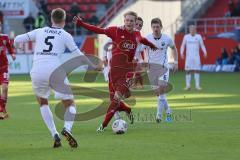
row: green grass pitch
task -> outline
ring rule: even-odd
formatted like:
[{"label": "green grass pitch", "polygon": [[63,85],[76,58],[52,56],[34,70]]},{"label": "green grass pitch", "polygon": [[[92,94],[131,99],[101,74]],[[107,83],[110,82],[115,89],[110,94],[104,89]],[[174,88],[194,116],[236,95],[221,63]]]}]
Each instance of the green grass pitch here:
[{"label": "green grass pitch", "polygon": [[[185,84],[184,73],[180,72],[170,76],[170,81],[174,86],[174,90],[168,94],[168,100],[173,112],[174,121],[170,124],[164,122],[160,124],[156,124],[153,118],[156,111],[156,97],[137,96],[137,102],[133,109],[136,116],[135,118],[137,122],[132,125],[128,124],[128,132],[123,135],[113,135],[110,124],[104,134],[97,134],[96,129],[102,121],[103,116],[97,118],[89,121],[74,123],[73,133],[80,144],[78,149],[71,150],[64,138],[62,139],[63,147],[59,149],[53,149],[52,146],[53,141],[48,131],[41,118],[39,109],[32,91],[30,79],[28,75],[19,75],[11,76],[11,80],[9,92],[8,110],[10,114],[10,118],[0,122],[0,160],[78,160],[116,160],[124,159],[129,160],[135,160],[139,159],[144,160],[238,160],[240,157],[240,73],[202,73],[201,80],[203,90],[199,92],[193,90],[185,93],[183,90]],[[102,101],[99,99],[93,99],[85,97],[77,96],[76,101],[78,105],[77,112],[84,112],[93,108]],[[77,83],[81,81],[81,75],[75,75],[71,76],[71,82],[100,89],[107,89],[107,84],[103,81],[102,77],[98,78],[97,83]],[[54,115],[56,125],[60,132],[64,123]],[[54,111],[54,106],[57,102],[51,95],[50,102],[52,111]]]}]

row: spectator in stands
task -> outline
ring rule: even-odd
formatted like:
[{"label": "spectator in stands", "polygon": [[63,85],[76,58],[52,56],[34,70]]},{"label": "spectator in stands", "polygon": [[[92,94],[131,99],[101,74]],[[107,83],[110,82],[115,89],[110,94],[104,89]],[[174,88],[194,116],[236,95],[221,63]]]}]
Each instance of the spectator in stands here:
[{"label": "spectator in stands", "polygon": [[222,65],[222,59],[220,55],[216,60],[216,65]]},{"label": "spectator in stands", "polygon": [[240,14],[240,0],[238,0],[236,5],[237,15],[239,18]]},{"label": "spectator in stands", "polygon": [[39,4],[40,2],[40,7],[43,12],[47,15],[49,14],[49,12],[47,8],[47,0],[40,0]]},{"label": "spectator in stands", "polygon": [[4,16],[2,11],[0,9],[0,22],[3,22],[3,18]]},{"label": "spectator in stands", "polygon": [[[76,2],[72,3],[72,4],[69,11],[72,17],[76,16],[77,14],[81,12],[80,10],[77,2]],[[72,18],[71,17],[71,19],[72,19]]]},{"label": "spectator in stands", "polygon": [[93,25],[98,25],[99,21],[98,17],[97,17],[94,13],[90,19],[89,18],[89,23]]},{"label": "spectator in stands", "polygon": [[3,31],[3,25],[4,23],[3,22],[4,16],[2,11],[0,9],[0,26],[1,24],[0,29],[1,27]]},{"label": "spectator in stands", "polygon": [[228,63],[228,53],[226,49],[224,48],[222,48],[221,53],[222,65],[224,65]]},{"label": "spectator in stands", "polygon": [[45,18],[41,12],[39,12],[37,18],[36,16],[35,24],[35,28],[39,28],[44,27],[46,22]]},{"label": "spectator in stands", "polygon": [[237,8],[233,0],[230,0],[228,4],[228,8],[229,10],[226,14],[227,17],[234,17],[238,16],[238,13]]},{"label": "spectator in stands", "polygon": [[235,48],[231,50],[231,53],[229,57],[228,58],[228,64],[235,64],[236,62],[235,63],[237,52],[237,48]]},{"label": "spectator in stands", "polygon": [[30,12],[29,16],[24,19],[23,23],[24,27],[26,30],[26,32],[28,32],[34,29],[35,20],[31,13]]},{"label": "spectator in stands", "polygon": [[234,58],[235,58],[234,64],[238,64],[236,65],[240,66],[240,43],[236,48],[237,52],[234,54]]}]

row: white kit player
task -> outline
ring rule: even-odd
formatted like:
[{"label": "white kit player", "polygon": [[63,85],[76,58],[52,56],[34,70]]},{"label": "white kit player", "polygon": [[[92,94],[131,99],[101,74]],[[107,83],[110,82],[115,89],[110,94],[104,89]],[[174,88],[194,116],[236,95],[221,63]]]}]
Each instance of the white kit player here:
[{"label": "white kit player", "polygon": [[[61,146],[61,140],[56,128],[54,121],[53,116],[48,103],[48,98],[50,94],[50,88],[49,82],[50,76],[55,69],[61,64],[59,58],[60,54],[64,53],[65,49],[68,48],[71,53],[75,53],[79,55],[83,55],[78,48],[74,41],[72,36],[63,29],[65,25],[66,14],[64,10],[60,8],[56,8],[51,13],[51,17],[52,27],[47,27],[36,29],[25,34],[19,35],[15,38],[14,42],[15,46],[19,46],[20,43],[24,43],[30,41],[34,41],[36,45],[34,50],[33,65],[30,75],[31,75],[32,85],[33,89],[38,101],[40,106],[40,110],[42,117],[54,140],[53,148],[57,148]],[[61,133],[68,140],[69,144],[72,148],[76,148],[78,146],[77,142],[72,135],[71,132],[76,112],[76,109],[73,98],[73,95],[69,94],[57,93],[57,97],[61,99],[63,104],[66,109],[64,116],[64,127]]]},{"label": "white kit player", "polygon": [[206,59],[207,55],[207,52],[202,39],[201,35],[197,34],[196,31],[196,26],[192,25],[189,26],[189,31],[190,33],[184,36],[183,41],[181,47],[181,58],[184,59],[184,55],[185,45],[186,47],[186,58],[185,62],[186,80],[186,86],[185,90],[190,90],[191,88],[191,74],[194,73],[195,83],[195,87],[197,90],[201,90],[200,83],[200,76],[201,64],[199,52],[200,46],[202,50]]},{"label": "white kit player", "polygon": [[[174,72],[178,69],[178,57],[177,50],[173,41],[170,37],[165,34],[162,34],[161,31],[163,26],[161,20],[158,18],[153,18],[151,22],[151,26],[153,33],[149,34],[146,38],[151,42],[157,46],[158,50],[154,51],[152,50],[148,47],[143,46],[141,50],[146,50],[148,58],[149,68],[148,76],[152,87],[156,89],[159,88],[165,90],[162,88],[166,87],[166,83],[169,79],[169,65],[167,51],[168,47],[170,47],[173,51],[173,56],[174,60],[172,68]],[[157,123],[160,123],[162,120],[162,113],[165,108],[166,114],[166,122],[170,122],[172,121],[171,114],[171,110],[169,106],[166,98],[166,94],[162,93],[161,94],[157,94],[158,100],[157,98],[158,104],[156,118]],[[159,71],[159,66],[162,66],[166,71],[163,76],[160,70]],[[140,53],[139,51],[138,54]]]}]

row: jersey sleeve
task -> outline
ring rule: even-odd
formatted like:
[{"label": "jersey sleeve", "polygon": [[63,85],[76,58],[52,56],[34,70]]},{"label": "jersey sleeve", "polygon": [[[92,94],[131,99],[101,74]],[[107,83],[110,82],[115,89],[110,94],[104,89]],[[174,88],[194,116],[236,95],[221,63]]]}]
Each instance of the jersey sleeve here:
[{"label": "jersey sleeve", "polygon": [[9,38],[10,37],[6,36],[6,46],[8,50],[9,54],[12,54],[10,55],[14,54],[14,51],[12,43]]},{"label": "jersey sleeve", "polygon": [[187,39],[186,34],[183,39],[183,41],[181,45],[180,52],[181,55],[185,54],[184,53],[184,51],[186,44]]},{"label": "jersey sleeve", "polygon": [[105,29],[105,35],[106,35],[112,39],[116,38],[116,35],[117,27],[113,26],[111,27],[109,27]]},{"label": "jersey sleeve", "polygon": [[109,51],[108,52],[109,48],[109,45],[112,44],[112,40],[110,38],[104,45],[103,49],[103,53],[102,57],[103,59],[107,59],[107,54]]},{"label": "jersey sleeve", "polygon": [[137,42],[138,41],[143,44],[150,47],[151,48],[156,48],[156,46],[151,42],[147,39],[141,36],[141,34],[138,30],[136,33]]},{"label": "jersey sleeve", "polygon": [[200,35],[199,34],[199,39],[201,48],[204,54],[206,55],[207,54],[205,46],[203,42],[202,36]]},{"label": "jersey sleeve", "polygon": [[17,43],[24,43],[30,41],[35,41],[36,40],[36,36],[38,31],[38,29],[31,31],[27,33],[16,36],[14,40],[14,45],[16,46]]},{"label": "jersey sleeve", "polygon": [[146,46],[142,44],[138,44],[134,58],[135,59],[140,60],[141,58],[141,54],[144,50],[146,47]]},{"label": "jersey sleeve", "polygon": [[67,49],[68,48],[71,53],[76,53],[80,55],[82,55],[84,54],[80,51],[73,38],[68,32],[65,37],[65,43],[66,41],[65,45]]}]

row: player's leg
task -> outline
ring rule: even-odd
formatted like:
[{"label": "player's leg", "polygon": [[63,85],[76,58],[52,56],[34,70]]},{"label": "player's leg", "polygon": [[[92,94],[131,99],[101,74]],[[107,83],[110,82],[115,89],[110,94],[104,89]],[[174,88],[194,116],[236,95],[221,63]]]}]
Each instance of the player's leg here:
[{"label": "player's leg", "polygon": [[185,90],[187,91],[191,89],[191,71],[190,70],[186,70],[186,75],[185,79],[186,81],[186,85]]},{"label": "player's leg", "polygon": [[37,97],[37,100],[40,106],[40,110],[42,118],[45,124],[49,130],[54,140],[54,144],[53,147],[56,148],[60,147],[61,145],[61,140],[59,136],[59,133],[58,133],[54,122],[53,115],[50,109],[47,98],[45,98]]},{"label": "player's leg", "polygon": [[[63,98],[62,102],[65,108],[66,108],[64,116],[64,127],[61,133],[62,135],[66,137],[66,138],[69,143],[69,145],[73,148],[77,148],[78,146],[78,144],[76,140],[73,136],[71,132],[72,128],[75,118],[76,113],[76,109],[73,99],[70,97],[69,98],[69,100],[66,96],[68,96],[66,95],[65,98]],[[70,94],[69,96],[72,96]]]},{"label": "player's leg", "polygon": [[200,86],[200,71],[196,71],[198,70],[194,71],[195,84],[195,88],[198,90],[201,90],[202,88]]},{"label": "player's leg", "polygon": [[0,119],[5,119],[9,117],[9,116],[6,109],[8,96],[8,88],[9,80],[9,76],[8,72],[4,72],[1,76],[0,80],[1,88],[0,104],[0,110],[1,114],[0,115]]},{"label": "player's leg", "polygon": [[131,108],[128,106],[122,101],[121,101],[119,105],[118,111],[119,110],[120,111],[124,111],[126,114],[130,122],[130,124],[133,124],[134,122],[134,118]]},{"label": "player's leg", "polygon": [[3,83],[1,86],[2,94],[1,92],[0,103],[0,110],[1,114],[0,115],[0,119],[4,119],[8,118],[9,115],[8,114],[6,108],[7,101],[8,95],[8,85],[7,83]]},{"label": "player's leg", "polygon": [[121,98],[121,92],[120,94],[117,90],[114,94],[114,96],[112,100],[110,102],[110,106],[109,104],[108,110],[106,114],[103,122],[97,130],[97,132],[101,132],[105,130],[103,129],[105,129],[112,118],[117,110],[119,106],[121,100],[120,96]]},{"label": "player's leg", "polygon": [[165,94],[167,90],[168,86],[169,75],[169,71],[167,71],[164,75],[159,78],[159,84],[158,82],[159,88],[159,92],[160,90],[159,94],[160,93],[158,97],[158,104],[156,120],[159,123],[162,119],[162,112],[164,108],[166,112],[166,120],[164,121],[169,122],[173,121],[172,120],[171,115],[171,110],[168,104],[168,102],[166,98],[166,94]]},{"label": "player's leg", "polygon": [[32,84],[33,91],[34,91],[37,98],[38,103],[39,103],[41,115],[44,122],[51,134],[54,140],[54,144],[53,147],[56,148],[61,146],[61,141],[54,122],[53,115],[50,109],[50,107],[48,103],[48,98],[50,94],[50,89],[48,80],[47,76],[43,76],[39,74],[31,74]]}]

